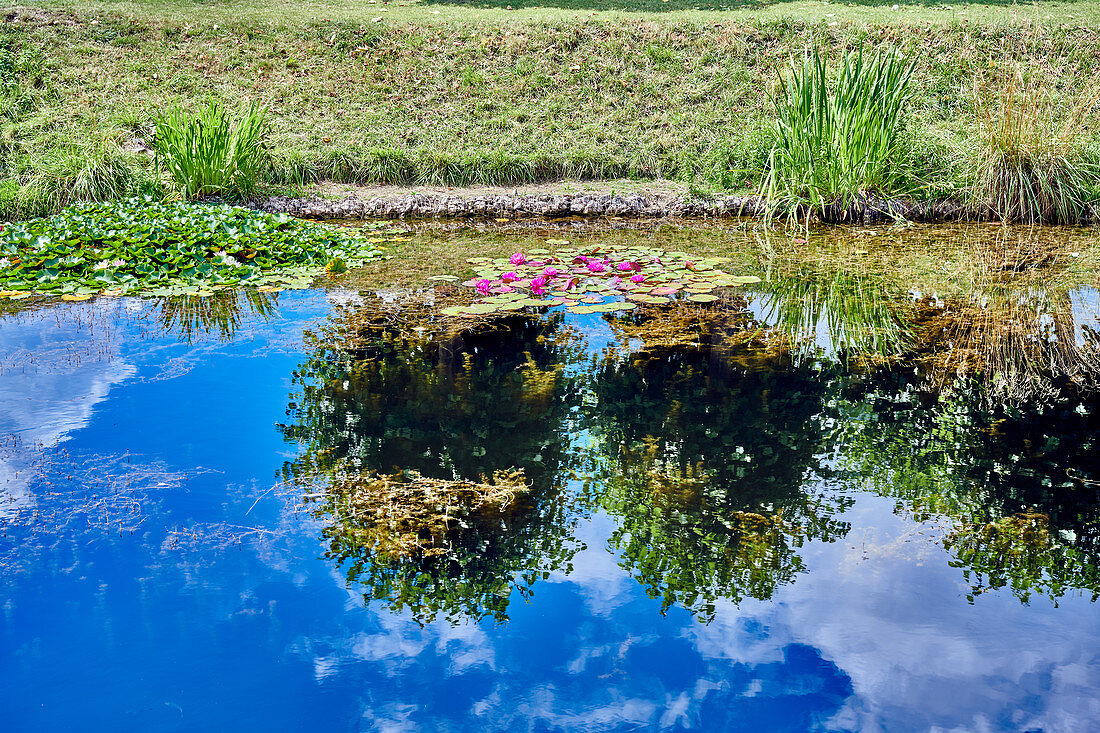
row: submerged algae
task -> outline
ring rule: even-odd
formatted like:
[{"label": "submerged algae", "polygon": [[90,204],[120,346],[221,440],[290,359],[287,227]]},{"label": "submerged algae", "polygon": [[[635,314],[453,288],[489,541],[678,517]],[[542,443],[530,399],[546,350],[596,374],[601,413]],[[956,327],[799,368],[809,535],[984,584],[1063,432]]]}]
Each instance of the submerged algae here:
[{"label": "submerged algae", "polygon": [[480,481],[431,479],[414,472],[380,475],[336,471],[329,485],[313,497],[321,502],[313,513],[329,522],[324,531],[333,555],[343,559],[362,552],[384,561],[448,555],[452,553],[456,534],[471,530],[474,524],[498,525],[507,512],[514,508],[517,496],[529,490],[522,471],[496,471],[491,478],[480,477]]}]

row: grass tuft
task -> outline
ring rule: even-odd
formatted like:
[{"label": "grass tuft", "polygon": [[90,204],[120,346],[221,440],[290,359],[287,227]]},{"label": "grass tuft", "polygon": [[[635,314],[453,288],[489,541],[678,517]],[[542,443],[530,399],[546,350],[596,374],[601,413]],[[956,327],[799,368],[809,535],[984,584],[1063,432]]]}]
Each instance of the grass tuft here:
[{"label": "grass tuft", "polygon": [[140,173],[134,168],[112,136],[100,142],[61,147],[48,152],[38,160],[23,196],[24,207],[34,210],[56,211],[78,201],[95,202],[114,200],[130,194],[139,188]]},{"label": "grass tuft", "polygon": [[998,79],[980,78],[974,82],[973,102],[978,124],[978,134],[966,153],[966,164],[972,207],[1004,220],[1037,223],[1077,223],[1100,187],[1100,160],[1089,144],[1095,132],[1096,115],[1100,109],[1100,92],[1095,85],[1082,85],[1090,91],[1068,96],[1056,96],[1044,78],[1037,74],[1026,75],[1021,68],[1017,67]]},{"label": "grass tuft", "polygon": [[265,162],[263,145],[266,125],[266,109],[253,102],[248,105],[234,125],[226,109],[213,102],[205,109],[193,114],[174,108],[159,118],[156,124],[155,145],[158,156],[175,181],[185,198],[192,199],[207,196],[227,195],[244,197],[252,193]]},{"label": "grass tuft", "polygon": [[773,100],[777,117],[775,144],[769,156],[759,192],[769,200],[768,218],[780,211],[806,210],[824,213],[827,207],[840,203],[843,207],[857,199],[902,192],[907,180],[901,147],[902,114],[915,64],[893,52],[864,58],[863,52],[843,54],[835,88],[829,82],[826,56],[816,49],[805,55],[800,65],[792,57],[789,77],[781,80]]}]

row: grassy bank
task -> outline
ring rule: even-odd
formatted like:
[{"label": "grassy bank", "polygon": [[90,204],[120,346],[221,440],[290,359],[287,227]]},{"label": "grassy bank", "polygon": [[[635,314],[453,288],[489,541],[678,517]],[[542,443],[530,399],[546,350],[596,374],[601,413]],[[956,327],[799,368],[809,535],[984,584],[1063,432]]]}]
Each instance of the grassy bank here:
[{"label": "grassy bank", "polygon": [[629,3],[645,12],[616,11],[626,3],[565,1],[557,8],[527,8],[521,0],[509,4],[404,3],[44,2],[0,14],[0,219],[51,212],[74,198],[97,198],[150,190],[156,185],[152,159],[143,149],[157,112],[176,104],[195,110],[212,99],[234,107],[249,98],[269,107],[271,160],[261,183],[273,190],[317,180],[411,184],[503,183],[571,178],[670,178],[709,188],[745,189],[757,186],[771,145],[769,93],[787,59],[813,44],[835,54],[858,45],[897,49],[916,58],[903,147],[926,195],[948,194],[960,185],[959,153],[977,129],[972,90],[977,76],[1022,66],[1038,73],[1055,94],[1075,93],[1100,74],[1100,2],[1044,3],[1032,8],[990,3],[945,7],[781,3],[700,10],[683,1]]}]

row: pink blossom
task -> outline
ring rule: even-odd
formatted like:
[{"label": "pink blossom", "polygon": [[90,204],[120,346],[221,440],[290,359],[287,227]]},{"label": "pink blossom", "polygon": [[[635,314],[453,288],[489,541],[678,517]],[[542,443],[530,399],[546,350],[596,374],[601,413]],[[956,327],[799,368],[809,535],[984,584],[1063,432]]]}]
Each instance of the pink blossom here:
[{"label": "pink blossom", "polygon": [[543,276],[548,279],[552,279],[558,276],[559,272],[556,268],[552,267],[546,267],[543,272]]},{"label": "pink blossom", "polygon": [[522,265],[526,263],[526,258],[522,253],[518,252],[512,255],[509,260],[511,264],[516,265]]},{"label": "pink blossom", "polygon": [[480,293],[485,294],[489,292],[491,286],[491,282],[487,279],[483,278],[478,280],[476,286],[477,289]]},{"label": "pink blossom", "polygon": [[625,262],[621,262],[617,265],[617,269],[624,272],[633,270],[634,268],[633,264],[630,262],[623,261]]},{"label": "pink blossom", "polygon": [[520,278],[514,271],[510,271],[502,274],[501,279],[506,283],[514,282]]},{"label": "pink blossom", "polygon": [[547,284],[547,280],[541,277],[531,280],[531,292],[538,295],[543,295],[545,292],[545,288]]},{"label": "pink blossom", "polygon": [[573,260],[574,263],[588,263],[588,257],[583,255],[577,255]]},{"label": "pink blossom", "polygon": [[645,276],[640,273],[634,275],[630,277],[631,282],[635,283],[639,283],[644,282]]},{"label": "pink blossom", "polygon": [[597,262],[589,262],[588,267],[589,271],[593,273],[599,273],[604,271],[605,267],[603,263]]}]

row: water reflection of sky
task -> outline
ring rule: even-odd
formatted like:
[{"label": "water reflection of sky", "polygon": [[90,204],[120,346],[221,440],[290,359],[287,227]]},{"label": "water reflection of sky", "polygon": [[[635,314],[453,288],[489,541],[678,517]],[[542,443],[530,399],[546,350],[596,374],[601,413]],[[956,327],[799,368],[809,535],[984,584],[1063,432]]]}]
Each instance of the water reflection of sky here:
[{"label": "water reflection of sky", "polygon": [[1075,337],[1077,346],[1084,346],[1087,342],[1085,335],[1090,332],[1095,336],[1100,330],[1100,291],[1092,287],[1083,287],[1073,290],[1070,294],[1070,299],[1075,326]]},{"label": "water reflection of sky", "polygon": [[[65,478],[89,466],[134,478],[107,491],[129,491],[145,517],[133,532],[118,533],[109,520],[49,521],[42,532],[0,518],[3,598],[0,624],[0,717],[6,730],[557,730],[1084,730],[1100,717],[1100,621],[1094,605],[1076,595],[1023,605],[1009,593],[987,593],[970,605],[962,579],[928,528],[895,514],[893,501],[861,493],[844,517],[854,527],[840,542],[802,547],[807,570],[768,601],[719,602],[714,620],[705,626],[676,606],[665,615],[606,547],[616,520],[600,512],[580,523],[574,568],[536,584],[531,601],[513,600],[507,623],[425,624],[364,601],[321,554],[315,521],[291,513],[272,489],[291,450],[274,426],[284,419],[292,373],[302,359],[296,336],[329,307],[312,294],[292,294],[282,299],[279,322],[250,322],[233,343],[181,344],[124,318],[113,322],[113,352],[43,373],[11,372],[0,376],[3,432],[30,435],[54,449],[16,456],[39,467],[19,478],[42,514],[76,511],[61,494],[82,492]],[[59,329],[54,318],[0,326],[0,353],[38,343],[84,340],[85,331]]]}]

